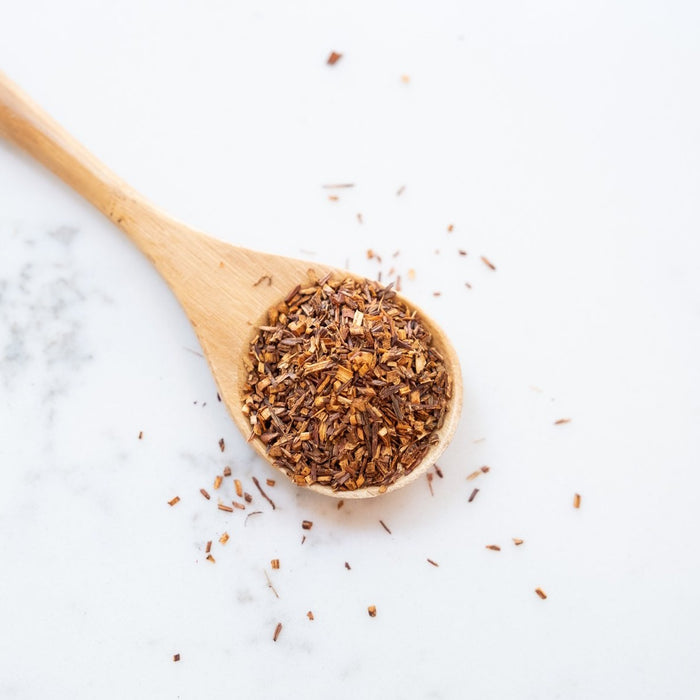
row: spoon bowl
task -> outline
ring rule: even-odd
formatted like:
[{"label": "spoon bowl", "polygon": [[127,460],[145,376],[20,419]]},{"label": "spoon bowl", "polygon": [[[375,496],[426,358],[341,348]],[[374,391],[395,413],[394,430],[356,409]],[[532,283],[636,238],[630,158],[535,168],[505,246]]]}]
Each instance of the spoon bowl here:
[{"label": "spoon bowl", "polygon": [[[333,276],[360,278],[352,273],[316,263],[254,251],[226,243],[190,228],[161,211],[108,169],[0,72],[0,135],[24,150],[57,175],[116,224],[150,260],[176,296],[194,328],[217,385],[220,396],[236,425],[246,437],[250,437],[250,423],[241,410],[247,374],[243,361],[256,328],[265,322],[267,311],[286,297],[294,287],[312,277]],[[433,338],[433,345],[443,357],[452,382],[452,395],[438,437],[415,468],[384,489],[374,486],[348,491],[336,491],[329,486],[314,484],[307,487],[316,492],[339,498],[365,498],[392,491],[409,483],[430,469],[454,435],[460,415],[462,402],[462,379],[457,354],[443,331],[423,312],[406,302],[419,316]],[[264,445],[258,440],[250,440],[252,447],[269,462]]]}]

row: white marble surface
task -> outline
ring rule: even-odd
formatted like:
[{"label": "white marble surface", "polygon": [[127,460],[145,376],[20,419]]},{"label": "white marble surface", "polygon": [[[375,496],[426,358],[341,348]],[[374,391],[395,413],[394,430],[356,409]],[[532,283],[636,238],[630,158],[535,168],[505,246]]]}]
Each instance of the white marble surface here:
[{"label": "white marble surface", "polygon": [[[463,363],[466,399],[460,431],[440,463],[444,477],[371,502],[336,504],[279,480],[269,491],[277,510],[261,499],[250,480],[274,476],[234,431],[182,312],[149,265],[122,235],[63,185],[13,148],[0,145],[0,698],[686,698],[697,697],[700,567],[698,540],[700,357],[698,10],[691,2],[523,3],[94,2],[67,0],[61,3],[29,1],[6,8],[0,28],[0,66],[117,172],[175,216],[231,242],[350,267],[371,276],[395,266],[407,295],[437,317],[454,340]],[[200,495],[229,464],[261,515],[224,514]],[[332,203],[323,183],[355,182]],[[345,54],[334,68],[324,65],[332,48]],[[492,471],[469,483],[467,475],[487,463]],[[205,560],[205,543],[211,539],[215,565]],[[315,523],[302,545],[302,519]],[[366,260],[369,247],[384,260]]]}]

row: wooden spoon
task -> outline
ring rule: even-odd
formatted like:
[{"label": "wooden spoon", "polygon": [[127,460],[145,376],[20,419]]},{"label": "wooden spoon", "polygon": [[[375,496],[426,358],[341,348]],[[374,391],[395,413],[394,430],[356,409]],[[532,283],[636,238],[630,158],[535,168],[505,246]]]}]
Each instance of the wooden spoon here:
[{"label": "wooden spoon", "polygon": [[[173,219],[154,206],[108,169],[0,72],[0,134],[23,149],[53,172],[115,223],[149,259],[168,284],[184,309],[195,330],[218,387],[220,396],[237,426],[247,438],[250,433],[250,424],[242,412],[242,387],[247,378],[243,362],[256,326],[263,323],[268,309],[282,300],[298,284],[307,280],[310,272],[320,277],[329,272],[358,278],[350,273],[306,261],[258,252],[231,245],[198,232]],[[452,438],[457,426],[462,404],[462,383],[458,357],[443,331],[424,313],[417,309],[425,325],[432,332],[434,345],[443,356],[453,380],[453,394],[437,443],[430,448],[419,465],[387,488],[385,492],[390,492],[416,479],[430,468]],[[333,497],[352,498],[372,497],[380,493],[377,486],[348,491],[335,491],[326,485],[314,484],[308,488]],[[267,460],[265,448],[257,439],[250,443]]]}]

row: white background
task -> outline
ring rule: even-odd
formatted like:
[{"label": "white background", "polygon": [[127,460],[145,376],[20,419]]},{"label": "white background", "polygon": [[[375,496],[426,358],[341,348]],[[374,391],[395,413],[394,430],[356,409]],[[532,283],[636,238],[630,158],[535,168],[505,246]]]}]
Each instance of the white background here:
[{"label": "white background", "polygon": [[[369,698],[696,698],[699,671],[700,315],[700,140],[700,12],[693,2],[92,2],[3,2],[0,26],[0,67],[122,177],[173,215],[229,242],[348,267],[369,276],[402,277],[404,293],[436,318],[453,339],[464,368],[465,406],[458,435],[440,462],[445,478],[426,481],[372,502],[337,504],[276,479],[273,512],[250,481],[274,476],[234,431],[183,313],[148,263],[117,230],[52,176],[5,143],[0,146],[0,696],[6,698],[364,697]],[[254,497],[255,517],[224,514],[199,494],[228,463]],[[352,182],[333,203],[322,184]],[[472,482],[465,477],[484,464],[492,470]],[[324,62],[332,49],[344,55],[333,68]],[[302,545],[302,519],[315,522]],[[203,559],[209,538],[216,564]]]}]

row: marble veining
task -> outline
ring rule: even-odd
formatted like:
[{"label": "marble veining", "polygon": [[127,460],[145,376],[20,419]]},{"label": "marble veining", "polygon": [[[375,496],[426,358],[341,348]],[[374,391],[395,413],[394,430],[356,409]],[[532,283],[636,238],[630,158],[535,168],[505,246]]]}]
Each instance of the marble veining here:
[{"label": "marble veining", "polygon": [[[78,232],[68,227],[62,227],[48,233],[47,242],[58,241],[61,245],[53,246],[55,257],[45,261],[28,259],[15,272],[6,268],[22,254],[21,250],[34,251],[37,244],[36,238],[24,238],[21,232],[3,230],[3,258],[6,263],[0,283],[0,311],[2,323],[2,348],[3,352],[2,379],[7,386],[12,381],[21,381],[21,367],[33,360],[51,368],[56,367],[78,373],[90,357],[81,334],[86,298],[89,294],[71,260],[71,244]],[[53,381],[62,382],[47,389],[52,394],[66,389],[61,374],[56,374]]]}]

